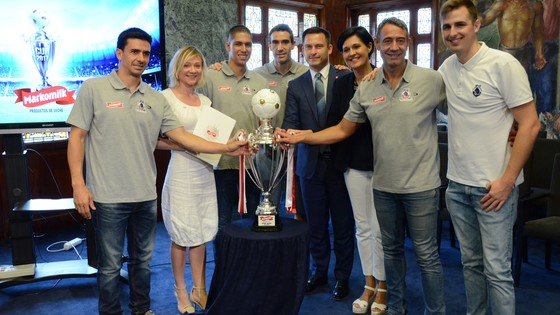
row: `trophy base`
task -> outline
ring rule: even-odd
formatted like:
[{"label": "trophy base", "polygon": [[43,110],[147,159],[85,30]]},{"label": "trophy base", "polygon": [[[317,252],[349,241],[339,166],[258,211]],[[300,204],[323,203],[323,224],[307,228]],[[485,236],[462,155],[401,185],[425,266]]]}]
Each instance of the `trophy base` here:
[{"label": "trophy base", "polygon": [[271,214],[269,215],[256,215],[255,220],[251,229],[256,232],[276,232],[282,230],[282,225],[279,214]]}]

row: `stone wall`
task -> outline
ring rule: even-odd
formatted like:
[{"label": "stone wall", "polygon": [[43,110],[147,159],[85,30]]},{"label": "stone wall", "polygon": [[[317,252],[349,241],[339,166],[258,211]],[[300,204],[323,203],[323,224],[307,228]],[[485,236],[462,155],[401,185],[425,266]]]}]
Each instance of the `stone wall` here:
[{"label": "stone wall", "polygon": [[227,59],[227,53],[225,49],[225,43],[227,39],[227,32],[233,25],[237,24],[237,0],[164,0],[164,19],[165,35],[166,67],[173,55],[178,49],[187,44],[196,46],[204,54],[208,64]]}]

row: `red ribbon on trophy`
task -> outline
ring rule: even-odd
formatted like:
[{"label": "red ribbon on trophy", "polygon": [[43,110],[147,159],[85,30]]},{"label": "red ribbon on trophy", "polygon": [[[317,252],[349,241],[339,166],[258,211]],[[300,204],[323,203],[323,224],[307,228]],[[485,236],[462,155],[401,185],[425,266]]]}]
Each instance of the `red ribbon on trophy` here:
[{"label": "red ribbon on trophy", "polygon": [[288,213],[297,214],[296,207],[295,199],[296,193],[295,179],[294,162],[294,151],[295,145],[291,145],[288,150],[286,177],[286,197],[285,201],[286,211]]},{"label": "red ribbon on trophy", "polygon": [[239,190],[239,197],[238,210],[239,214],[246,214],[247,212],[246,202],[245,185],[245,157],[244,155],[240,155],[239,160],[239,184],[238,182]]}]

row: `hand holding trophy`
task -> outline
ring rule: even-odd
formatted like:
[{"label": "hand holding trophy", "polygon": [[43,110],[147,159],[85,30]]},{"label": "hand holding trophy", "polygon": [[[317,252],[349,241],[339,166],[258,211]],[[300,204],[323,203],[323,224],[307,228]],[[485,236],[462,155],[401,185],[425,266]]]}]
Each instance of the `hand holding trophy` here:
[{"label": "hand holding trophy", "polygon": [[262,89],[255,94],[252,99],[252,109],[255,114],[261,121],[261,125],[254,131],[248,135],[248,144],[253,153],[247,159],[250,165],[248,172],[250,177],[256,185],[262,192],[262,200],[257,208],[255,221],[252,228],[255,231],[279,231],[281,228],[281,221],[278,214],[277,207],[270,201],[271,192],[280,182],[285,173],[283,170],[285,151],[281,148],[280,144],[274,141],[274,129],[272,125],[272,119],[278,112],[281,106],[279,96],[275,91],[268,89]]}]

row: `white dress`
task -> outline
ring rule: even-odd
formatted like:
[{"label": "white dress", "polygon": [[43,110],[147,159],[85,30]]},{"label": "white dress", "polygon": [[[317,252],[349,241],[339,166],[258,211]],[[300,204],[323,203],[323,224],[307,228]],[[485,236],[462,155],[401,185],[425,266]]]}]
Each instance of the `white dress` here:
[{"label": "white dress", "polygon": [[[191,247],[199,245],[213,240],[217,232],[218,220],[217,199],[213,169],[211,165],[185,152],[172,150],[169,164],[162,191],[162,213],[165,226],[173,242],[181,246]],[[187,131],[192,133],[194,129],[202,108],[211,105],[210,99],[203,95],[199,95],[201,106],[189,106],[179,100],[169,88],[162,92],[170,104],[174,112]]]}]

